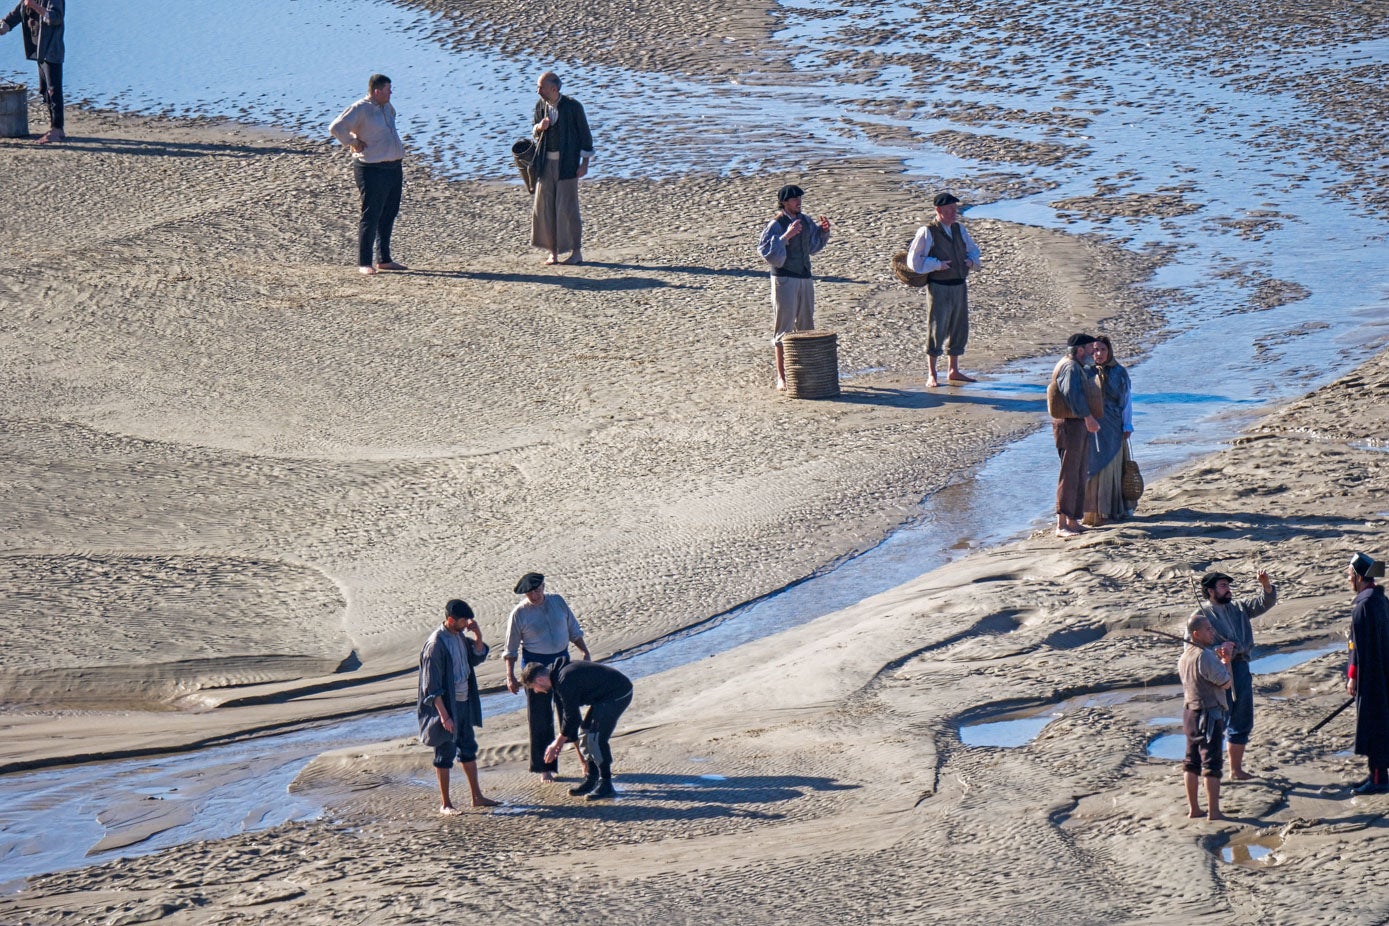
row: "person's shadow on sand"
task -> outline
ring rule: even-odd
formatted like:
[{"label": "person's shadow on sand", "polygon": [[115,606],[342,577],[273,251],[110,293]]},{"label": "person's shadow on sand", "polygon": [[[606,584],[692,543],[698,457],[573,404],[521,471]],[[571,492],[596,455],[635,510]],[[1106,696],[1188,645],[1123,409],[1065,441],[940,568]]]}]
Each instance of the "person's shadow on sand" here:
[{"label": "person's shadow on sand", "polygon": [[577,802],[531,808],[536,813],[547,817],[576,818],[591,816],[597,808],[625,819],[658,820],[689,820],[734,817],[764,820],[782,819],[785,814],[769,807],[803,798],[809,793],[855,790],[859,785],[841,783],[829,778],[789,775],[731,777],[645,773],[618,774],[613,778],[618,790],[618,801],[601,803]]}]

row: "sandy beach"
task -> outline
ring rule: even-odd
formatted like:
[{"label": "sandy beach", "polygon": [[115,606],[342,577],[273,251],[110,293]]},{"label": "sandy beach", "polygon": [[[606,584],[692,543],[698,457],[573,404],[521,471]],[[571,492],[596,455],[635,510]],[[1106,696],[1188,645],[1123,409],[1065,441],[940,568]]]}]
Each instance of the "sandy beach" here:
[{"label": "sandy beach", "polygon": [[[1033,172],[1084,163],[1095,110],[1031,105],[1036,79],[1005,37],[1044,43],[1058,26],[1041,13],[966,6],[953,15],[988,22],[960,82],[1015,88],[1017,109],[934,106],[932,128],[908,132],[846,111],[843,131],[930,145],[992,169],[923,179],[889,157],[800,156],[784,171],[584,180],[585,266],[552,269],[528,246],[529,201],[517,181],[447,179],[412,156],[394,251],[413,271],[362,278],[354,270],[356,196],[346,155],[335,144],[221,118],[174,118],[71,105],[64,146],[0,138],[8,179],[0,223],[0,357],[1,554],[0,775],[162,753],[413,705],[417,651],[450,596],[472,601],[489,643],[500,644],[517,576],[539,569],[576,610],[598,659],[662,639],[868,550],[1045,418],[1043,399],[925,385],[925,295],[893,280],[887,260],[927,218],[930,193],[948,187],[983,205],[1047,188]],[[966,556],[844,610],[640,681],[616,740],[618,801],[586,805],[525,771],[523,719],[495,716],[480,731],[483,787],[506,808],[439,818],[427,751],[408,737],[323,753],[294,777],[291,792],[326,807],[323,816],[38,877],[0,900],[0,924],[412,924],[447,919],[598,923],[1383,923],[1389,798],[1350,796],[1349,714],[1309,737],[1304,730],[1343,702],[1344,564],[1354,550],[1389,556],[1389,351],[1301,398],[1207,430],[1229,446],[1149,485],[1137,518],[1061,543],[1048,532]],[[1109,332],[1126,362],[1180,334],[1181,287],[1161,276],[1191,240],[1154,243],[1129,230],[1141,219],[1254,241],[1301,222],[1299,165],[1275,163],[1264,208],[1212,213],[1181,176],[1155,186],[1121,170],[1049,205],[1086,234],[965,214],[985,261],[970,283],[972,373],[1045,365],[1073,330]],[[541,37],[509,26],[526,12],[511,0],[455,6],[424,0],[440,44],[534,55],[559,42],[573,62],[738,85],[800,70],[777,30],[822,19],[828,39],[803,53],[847,79],[901,68],[893,93],[927,98],[951,42],[923,14],[881,24],[872,10],[673,0],[591,4]],[[1238,90],[1285,94],[1338,121],[1318,149],[1339,176],[1336,207],[1363,216],[1384,205],[1383,62],[1267,73],[1244,54],[1283,41],[1273,22],[1357,49],[1389,20],[1383,6],[1346,0],[1310,11],[1250,2],[1219,16],[1157,2],[1093,13],[1131,29],[1134,60],[1160,54]],[[1226,784],[1224,824],[1187,820],[1178,764],[1150,751],[1177,730],[1176,644],[1144,631],[1179,632],[1204,570],[1228,571],[1244,594],[1267,568],[1283,599],[1256,627],[1260,651],[1306,655],[1255,677],[1259,716],[1247,760],[1255,780]],[[754,245],[784,181],[806,187],[806,212],[831,216],[835,237],[816,261],[818,326],[839,332],[840,399],[792,401],[773,390],[767,277]],[[1313,292],[1273,257],[1230,257],[1204,285],[1240,287],[1227,312],[1251,327]],[[88,853],[131,848],[196,812],[152,793],[101,811],[108,835]],[[1256,358],[1302,383],[1323,372],[1271,333]],[[981,724],[1033,722],[1006,747],[969,744]],[[1300,126],[1269,124],[1248,157],[1275,159]],[[1081,69],[1107,52],[1068,42],[1056,66]],[[500,647],[479,672],[486,689],[501,682]],[[1184,98],[1195,135],[1204,131],[1202,101]],[[662,113],[652,132],[680,131],[679,113]],[[1091,88],[1067,70],[1059,98]],[[1218,380],[1225,347],[1205,344]]]},{"label": "sandy beach", "polygon": [[[832,164],[807,172],[817,209],[834,216],[840,237],[820,260],[819,324],[844,330],[840,368],[854,375],[838,402],[789,401],[773,391],[766,279],[753,245],[774,206],[774,184],[763,178],[695,179],[660,185],[598,180],[585,187],[591,239],[585,268],[548,270],[525,245],[526,194],[508,184],[444,183],[413,172],[398,244],[413,273],[361,281],[351,275],[352,197],[345,158],[330,149],[221,124],[191,125],[79,112],[61,152],[11,142],[5,150],[26,177],[66,176],[58,210],[94,219],[53,234],[41,216],[55,194],[46,181],[15,190],[3,235],[18,273],[10,289],[11,402],[6,412],[6,585],[16,590],[0,685],[11,708],[0,716],[0,767],[11,770],[60,760],[195,742],[239,730],[409,701],[418,649],[449,596],[469,599],[491,641],[502,637],[516,576],[540,568],[574,606],[599,657],[651,640],[768,592],[874,542],[1002,443],[1037,426],[1037,411],[955,390],[924,390],[924,298],[891,278],[882,243],[909,239],[923,195],[873,164]],[[973,286],[975,370],[1050,352],[1056,331],[1101,324],[1129,344],[1151,335],[1158,321],[1126,287],[1145,276],[1145,263],[1114,249],[1035,229],[981,221],[974,232],[997,265]],[[699,236],[665,232],[695,202],[722,217]],[[76,179],[133,175],[140,185],[80,183]]]}]

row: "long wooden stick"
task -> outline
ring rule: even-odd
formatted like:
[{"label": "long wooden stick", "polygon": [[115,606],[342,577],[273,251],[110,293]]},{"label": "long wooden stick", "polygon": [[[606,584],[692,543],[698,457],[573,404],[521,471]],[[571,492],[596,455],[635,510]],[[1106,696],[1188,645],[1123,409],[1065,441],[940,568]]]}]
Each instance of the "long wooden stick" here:
[{"label": "long wooden stick", "polygon": [[1307,735],[1315,732],[1323,727],[1353,704],[1355,703],[1356,698],[1352,697],[1312,727],[1306,731]]}]

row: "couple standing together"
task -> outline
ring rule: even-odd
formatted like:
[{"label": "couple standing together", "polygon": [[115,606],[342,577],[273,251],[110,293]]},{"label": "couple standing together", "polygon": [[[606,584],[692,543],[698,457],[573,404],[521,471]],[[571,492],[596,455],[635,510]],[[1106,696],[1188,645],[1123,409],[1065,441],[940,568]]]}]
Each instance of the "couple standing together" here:
[{"label": "couple standing together", "polygon": [[[544,575],[530,571],[518,581],[514,592],[522,597],[509,616],[505,655],[507,686],[511,694],[526,689],[531,770],[553,782],[564,745],[573,743],[586,777],[568,793],[594,800],[614,797],[610,737],[633,696],[631,680],[617,670],[593,661],[574,613],[560,595],[546,593]],[[470,606],[459,598],[447,602],[443,624],[432,633],[421,650],[417,705],[420,742],[435,749],[434,763],[442,800],[441,813],[457,814],[450,797],[450,771],[455,759],[463,765],[474,807],[495,807],[498,802],[482,795],[477,770],[478,745],[473,729],[483,723],[475,668],[490,652]],[[584,660],[570,661],[570,643],[583,654]],[[516,669],[518,658],[523,667],[518,680]]]},{"label": "couple standing together", "polygon": [[1057,518],[1056,536],[1063,538],[1077,537],[1087,528],[1125,517],[1132,512],[1123,494],[1123,468],[1129,458],[1128,439],[1133,430],[1131,381],[1127,370],[1115,359],[1110,337],[1077,333],[1068,338],[1066,354],[1054,369],[1047,391],[1048,412],[1052,418],[1055,442],[1060,460],[1056,502]]},{"label": "couple standing together", "polygon": [[[582,264],[582,224],[576,182],[587,174],[594,144],[582,104],[561,93],[561,79],[549,70],[537,80],[539,99],[533,112],[533,132],[537,140],[537,180],[532,213],[532,245],[548,252],[546,264]],[[402,200],[404,144],[396,128],[396,112],[391,102],[391,80],[381,73],[369,77],[367,96],[348,107],[330,126],[332,136],[352,151],[354,176],[360,196],[358,239],[358,268],[363,275],[373,275],[381,271],[403,271],[409,268],[391,258],[391,238]],[[563,261],[558,255],[569,254]]]}]

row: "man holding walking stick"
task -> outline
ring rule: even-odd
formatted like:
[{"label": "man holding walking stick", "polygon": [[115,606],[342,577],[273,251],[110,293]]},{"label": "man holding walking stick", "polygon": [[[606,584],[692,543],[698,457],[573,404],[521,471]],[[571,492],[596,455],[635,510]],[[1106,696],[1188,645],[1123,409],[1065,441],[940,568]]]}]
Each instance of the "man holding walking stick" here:
[{"label": "man holding walking stick", "polygon": [[1370,773],[1366,780],[1352,789],[1357,794],[1373,794],[1389,792],[1389,603],[1382,588],[1376,584],[1375,578],[1385,576],[1385,564],[1358,552],[1352,559],[1347,571],[1348,580],[1355,594],[1349,638],[1350,652],[1346,692],[1355,699],[1357,711],[1354,752],[1367,758]]}]

